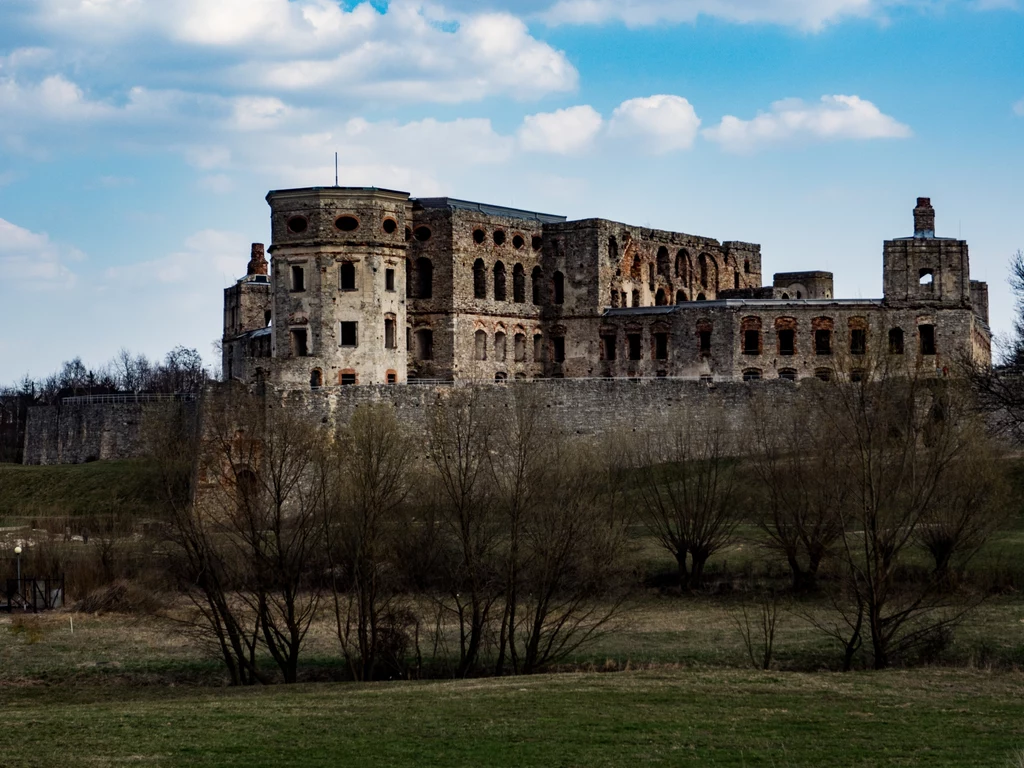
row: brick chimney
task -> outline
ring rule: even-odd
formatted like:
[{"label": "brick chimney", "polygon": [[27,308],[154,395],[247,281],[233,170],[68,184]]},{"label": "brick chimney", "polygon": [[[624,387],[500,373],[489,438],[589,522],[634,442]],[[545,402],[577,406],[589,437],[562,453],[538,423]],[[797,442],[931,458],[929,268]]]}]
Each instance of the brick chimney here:
[{"label": "brick chimney", "polygon": [[931,238],[935,237],[935,212],[932,206],[929,198],[922,197],[917,199],[917,205],[914,211],[914,234],[915,238]]},{"label": "brick chimney", "polygon": [[247,276],[259,275],[266,276],[268,273],[268,264],[265,257],[265,251],[264,244],[260,243],[253,243],[251,247],[251,258],[247,268]]}]

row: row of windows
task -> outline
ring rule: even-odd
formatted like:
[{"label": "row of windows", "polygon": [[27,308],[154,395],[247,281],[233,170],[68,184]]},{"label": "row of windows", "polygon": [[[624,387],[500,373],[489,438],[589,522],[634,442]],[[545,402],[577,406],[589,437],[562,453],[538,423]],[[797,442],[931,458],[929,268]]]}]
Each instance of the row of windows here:
[{"label": "row of windows", "polygon": [[[487,268],[482,259],[477,259],[473,266],[474,299],[487,300],[488,287]],[[499,260],[493,267],[493,297],[495,301],[507,301],[507,279],[505,265]],[[526,303],[526,274],[523,265],[517,263],[513,268],[513,303]],[[540,306],[543,302],[543,293],[545,285],[542,267],[537,266],[531,271],[532,303]],[[564,274],[557,270],[552,277],[551,294],[554,304],[564,304]]]},{"label": "row of windows", "polygon": [[[338,231],[346,234],[357,231],[361,226],[359,219],[353,215],[348,214],[337,217],[333,225]],[[305,233],[309,227],[309,218],[304,215],[293,215],[287,219],[286,224],[289,233],[298,235]],[[412,240],[427,241],[433,234],[427,226],[420,226],[414,230],[407,227],[405,233],[406,241]],[[381,228],[387,235],[393,235],[398,229],[398,224],[394,218],[387,217],[382,220]]]},{"label": "row of windows", "polygon": [[[308,328],[294,328],[290,332],[291,355],[297,357],[306,357],[312,354],[309,342]],[[359,323],[355,321],[342,321],[339,325],[339,347],[354,348],[359,346]],[[396,320],[391,317],[386,317],[384,321],[384,348],[390,350],[397,349]]]},{"label": "row of windows", "polygon": [[[779,356],[792,356],[797,354],[796,331],[792,328],[778,328],[777,332],[777,346],[776,351]],[[816,356],[827,356],[833,354],[833,330],[828,328],[820,328],[813,331],[813,351]],[[934,324],[923,324],[918,326],[918,338],[920,354],[929,356],[937,354]],[[747,328],[742,331],[743,337],[743,355],[762,355],[762,336],[760,328]],[[857,356],[867,355],[868,337],[866,328],[851,328],[849,334],[849,354]],[[905,354],[905,335],[902,328],[897,327],[888,330],[888,350],[890,354]]]},{"label": "row of windows", "polygon": [[[697,266],[695,270],[688,249],[682,248],[677,251],[674,262],[674,277],[680,279],[684,284],[697,279],[704,289],[718,285],[719,266],[714,256],[702,252],[697,259]],[[656,274],[668,281],[673,280],[672,259],[668,247],[662,245],[657,252],[655,263],[648,265],[649,283],[654,283]],[[630,270],[630,279],[641,280],[643,276],[643,260],[640,254],[635,253]],[[610,236],[608,244],[609,259],[616,262],[619,253],[618,242],[615,236]],[[738,264],[734,270],[734,287],[738,288],[740,280]],[[751,274],[751,267],[749,259],[745,259],[743,269],[744,274]],[[729,264],[727,260],[725,266],[728,270]]]},{"label": "row of windows", "polygon": [[[351,369],[347,369],[338,373],[338,383],[343,386],[358,385],[358,375],[356,371]],[[321,369],[313,369],[310,374],[310,387],[313,389],[318,389],[324,386],[324,377]],[[397,371],[387,371],[386,376],[387,384],[396,384],[398,379]]]},{"label": "row of windows", "polygon": [[[491,240],[495,246],[503,246],[507,241],[507,236],[505,230],[497,229],[492,233]],[[478,228],[473,231],[473,240],[478,245],[483,245],[487,240],[487,233],[482,229]],[[513,237],[511,243],[514,248],[518,250],[522,249],[526,244],[525,237],[521,234],[516,233]],[[533,250],[537,251],[540,250],[543,244],[543,238],[539,235],[533,235],[531,243]]]},{"label": "row of windows", "polygon": [[[489,347],[488,340],[488,334],[482,330],[477,330],[474,335],[474,359],[478,361],[492,360],[498,362],[506,362],[508,358],[508,345],[506,333],[500,331],[494,334],[493,342]],[[536,363],[544,362],[544,342],[543,335],[538,333],[532,337],[532,350],[528,348],[528,340],[526,334],[518,333],[513,336],[512,350],[515,362],[527,362],[528,352],[532,353],[532,361]],[[554,362],[563,362],[565,357],[565,339],[561,336],[554,336],[552,340]]]},{"label": "row of windows", "polygon": [[[407,269],[407,295],[413,298],[432,298],[433,271],[432,262],[424,256],[415,261],[415,267]],[[343,291],[353,291],[358,290],[355,264],[351,262],[343,262],[339,267],[339,289]],[[302,292],[306,290],[304,265],[292,265],[290,269],[291,292]],[[389,292],[396,292],[396,283],[395,270],[391,268],[385,268],[385,290]]]}]

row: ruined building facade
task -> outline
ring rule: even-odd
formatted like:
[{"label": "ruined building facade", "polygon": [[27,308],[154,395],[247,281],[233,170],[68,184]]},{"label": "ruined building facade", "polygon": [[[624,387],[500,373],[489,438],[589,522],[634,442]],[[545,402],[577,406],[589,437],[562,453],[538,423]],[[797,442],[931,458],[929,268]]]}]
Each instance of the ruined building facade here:
[{"label": "ruined building facade", "polygon": [[914,235],[885,242],[883,253],[884,289],[882,299],[836,299],[831,272],[776,273],[771,286],[763,286],[759,245],[637,227],[600,219],[569,221],[562,217],[443,198],[412,199],[407,193],[371,188],[332,187],[275,191],[268,194],[272,227],[271,264],[260,244],[254,245],[246,276],[225,291],[223,366],[225,378],[286,388],[401,383],[411,380],[498,381],[529,378],[677,377],[708,381],[855,376],[857,361],[873,354],[897,355],[940,373],[962,359],[990,363],[987,284],[970,280],[967,242],[935,236],[935,213],[926,197],[914,209]]}]

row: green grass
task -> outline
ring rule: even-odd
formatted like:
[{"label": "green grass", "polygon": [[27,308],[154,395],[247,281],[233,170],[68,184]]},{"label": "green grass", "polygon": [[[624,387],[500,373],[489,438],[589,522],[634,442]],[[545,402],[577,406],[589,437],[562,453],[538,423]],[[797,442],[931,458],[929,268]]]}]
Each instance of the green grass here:
[{"label": "green grass", "polygon": [[45,519],[109,514],[115,510],[140,517],[159,517],[163,511],[163,502],[157,476],[152,464],[144,460],[126,460],[59,466],[26,466],[0,463],[0,519],[5,525],[30,523],[34,519],[41,528]]},{"label": "green grass", "polygon": [[5,766],[89,765],[226,766],[619,766],[631,764],[737,766],[1006,766],[1024,743],[1024,674],[935,671],[808,675],[720,671],[663,670],[654,672],[558,675],[516,679],[362,685],[329,684],[204,692],[156,689],[117,693],[110,690],[17,689],[0,691],[5,723],[0,732],[0,752]]}]

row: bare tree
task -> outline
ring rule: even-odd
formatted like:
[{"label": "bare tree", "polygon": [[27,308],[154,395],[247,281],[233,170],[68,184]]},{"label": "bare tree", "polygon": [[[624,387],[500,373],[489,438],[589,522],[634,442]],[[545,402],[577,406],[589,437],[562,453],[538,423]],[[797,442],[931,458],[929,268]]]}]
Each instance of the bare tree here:
[{"label": "bare tree", "polygon": [[[802,406],[782,406],[764,396],[755,396],[751,401],[751,422],[754,450],[751,463],[754,476],[759,481],[757,523],[767,535],[772,546],[785,557],[790,568],[794,591],[810,591],[815,588],[820,564],[842,533],[842,509],[850,492],[848,474],[839,462],[841,455],[832,449],[832,437],[817,414]],[[818,382],[809,382],[803,386],[814,386]]]},{"label": "bare tree", "polygon": [[383,405],[358,407],[343,435],[327,453],[323,476],[326,482],[324,498],[326,543],[330,566],[337,636],[353,678],[360,680],[373,680],[381,661],[396,670],[403,665],[401,625],[409,614],[397,604],[400,586],[396,564],[397,541],[411,522],[405,514],[405,502],[409,493],[413,443],[400,425],[392,409]]},{"label": "bare tree", "polygon": [[634,446],[633,458],[641,516],[664,548],[676,559],[681,589],[697,589],[702,586],[704,569],[709,558],[730,543],[740,516],[742,503],[735,446],[730,437],[723,413],[718,408],[697,415],[681,409],[667,416],[663,428],[642,433]]}]

